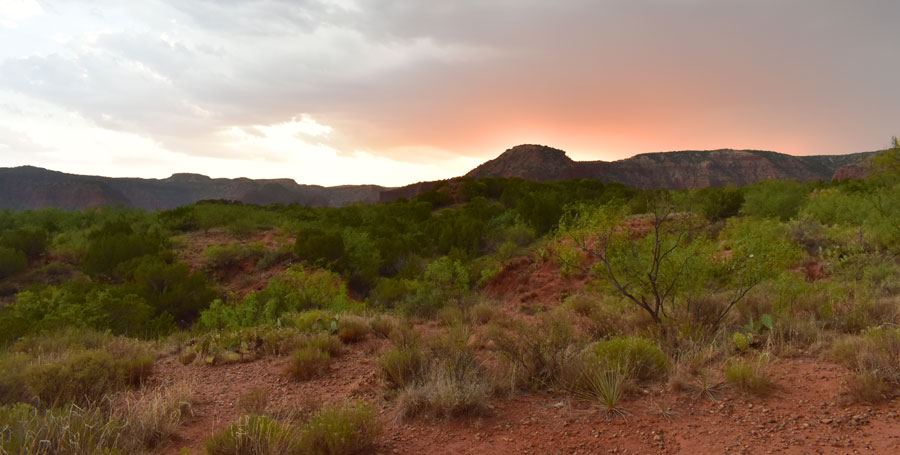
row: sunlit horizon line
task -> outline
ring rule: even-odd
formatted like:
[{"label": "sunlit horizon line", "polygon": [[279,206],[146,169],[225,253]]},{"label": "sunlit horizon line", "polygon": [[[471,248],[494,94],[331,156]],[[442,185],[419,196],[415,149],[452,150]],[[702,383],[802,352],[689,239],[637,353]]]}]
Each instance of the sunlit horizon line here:
[{"label": "sunlit horizon line", "polygon": [[[91,173],[80,173],[25,163],[16,165],[0,167],[0,169],[11,169],[23,167],[29,167],[78,176],[123,179],[165,180],[178,175],[196,175],[214,179],[237,180],[289,180],[300,186],[317,186],[329,188],[348,186],[380,186],[386,188],[400,188],[406,186],[429,181],[440,181],[463,177],[470,171],[479,165],[494,160],[510,149],[526,145],[535,145],[563,151],[565,155],[577,163],[584,162],[603,162],[610,163],[628,160],[642,155],[666,153],[727,151],[753,151],[768,152],[795,157],[852,155],[859,153],[873,153],[884,149],[843,153],[821,154],[794,154],[782,152],[762,147],[752,147],[684,148],[660,151],[639,152],[625,158],[613,159],[573,159],[572,154],[584,156],[586,154],[580,150],[569,150],[537,141],[528,141],[506,148],[492,158],[488,158],[460,174],[449,175],[442,178],[430,180],[417,180],[398,185],[385,185],[365,182],[328,184],[304,183],[298,181],[296,177],[282,176],[259,176],[253,177],[246,175],[211,173],[189,170],[173,171],[165,176],[122,174],[112,172],[107,174]],[[608,152],[603,155],[617,155]]]}]

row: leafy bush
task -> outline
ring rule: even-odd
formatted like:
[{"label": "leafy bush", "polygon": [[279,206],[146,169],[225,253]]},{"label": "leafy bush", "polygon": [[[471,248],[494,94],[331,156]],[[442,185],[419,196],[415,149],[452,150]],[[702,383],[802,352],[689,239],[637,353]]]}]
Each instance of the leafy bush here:
[{"label": "leafy bush", "polygon": [[313,333],[323,331],[337,331],[337,322],[334,315],[329,312],[322,310],[316,309],[302,312],[286,318],[293,326],[304,332]]},{"label": "leafy bush", "polygon": [[785,221],[797,215],[811,189],[809,185],[786,180],[769,180],[749,186],[744,189],[744,199],[743,211],[746,215],[761,217],[772,217]]},{"label": "leafy bush", "polygon": [[658,347],[646,339],[634,337],[623,337],[597,342],[592,351],[599,361],[608,365],[621,365],[636,378],[642,380],[656,379],[665,375],[668,367],[668,359]]},{"label": "leafy bush", "polygon": [[299,258],[306,260],[313,264],[324,266],[333,265],[343,257],[345,253],[345,247],[344,240],[340,232],[329,232],[322,229],[310,227],[302,228],[297,234],[294,251]]},{"label": "leafy bush", "polygon": [[296,266],[287,270],[278,277],[272,280],[264,290],[248,294],[240,303],[228,304],[219,300],[213,301],[209,308],[201,313],[200,326],[206,328],[241,327],[250,327],[262,324],[277,324],[284,314],[317,309],[329,310],[335,312],[351,310],[357,307],[349,298],[347,289],[340,277],[328,271],[318,270],[312,271]]},{"label": "leafy bush", "polygon": [[196,320],[202,309],[207,308],[216,295],[215,291],[207,285],[206,278],[202,272],[191,272],[190,267],[184,263],[174,263],[170,264],[154,259],[143,261],[135,268],[133,275],[135,283],[132,287],[155,311],[156,315],[170,315],[183,326]]},{"label": "leafy bush", "polygon": [[123,266],[127,269],[127,262],[144,256],[158,254],[162,249],[163,243],[160,236],[144,232],[140,233],[134,231],[130,225],[121,222],[106,225],[89,236],[89,243],[82,262],[82,266],[86,272],[94,276],[110,278],[111,277],[120,277],[127,274],[127,270],[123,270]]},{"label": "leafy bush", "polygon": [[6,278],[22,272],[27,269],[28,263],[27,257],[22,251],[2,246],[0,246],[0,279]]},{"label": "leafy bush", "polygon": [[718,188],[705,188],[697,191],[695,196],[697,200],[701,213],[708,219],[713,220],[720,220],[729,218],[737,215],[741,209],[744,203],[744,194],[743,190],[732,185]]},{"label": "leafy bush", "polygon": [[23,252],[27,257],[29,261],[33,261],[40,257],[46,250],[50,240],[48,232],[42,228],[30,227],[24,227],[5,232],[0,238],[0,245]]}]

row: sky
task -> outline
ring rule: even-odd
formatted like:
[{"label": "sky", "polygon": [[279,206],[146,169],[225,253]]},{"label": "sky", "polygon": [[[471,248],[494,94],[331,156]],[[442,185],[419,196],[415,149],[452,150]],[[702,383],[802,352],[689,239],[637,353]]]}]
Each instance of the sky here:
[{"label": "sky", "polygon": [[0,0],[0,167],[30,165],[79,174],[163,178],[180,171],[220,177],[293,178],[299,183],[329,185],[371,183],[392,186],[456,176],[518,144],[537,143],[563,149],[575,160],[616,160],[647,152],[728,148],[762,149],[797,155],[850,153],[883,148],[900,129],[900,2],[891,0],[471,0]]}]

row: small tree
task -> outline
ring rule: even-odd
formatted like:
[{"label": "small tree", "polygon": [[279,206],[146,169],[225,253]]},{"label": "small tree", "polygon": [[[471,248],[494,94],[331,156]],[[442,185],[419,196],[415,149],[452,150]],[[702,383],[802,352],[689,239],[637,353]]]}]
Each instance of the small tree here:
[{"label": "small tree", "polygon": [[[780,266],[792,261],[798,249],[785,240],[776,221],[758,221],[750,228],[740,223],[731,223],[723,234],[731,250],[721,250],[719,241],[703,230],[704,220],[689,211],[677,211],[667,192],[648,195],[649,213],[637,218],[626,219],[624,208],[607,206],[581,211],[565,227],[566,234],[576,247],[598,261],[585,271],[608,282],[614,290],[646,312],[658,324],[687,317],[690,321],[718,326],[735,305],[763,280],[777,272]],[[704,304],[706,297],[714,295],[725,301],[710,311],[709,306]]]}]

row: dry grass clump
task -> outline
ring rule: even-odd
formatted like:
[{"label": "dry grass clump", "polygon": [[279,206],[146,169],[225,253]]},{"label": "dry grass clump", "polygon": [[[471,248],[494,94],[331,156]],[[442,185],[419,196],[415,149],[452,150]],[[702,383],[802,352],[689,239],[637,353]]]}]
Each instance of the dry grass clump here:
[{"label": "dry grass clump", "polygon": [[349,455],[360,453],[373,446],[382,429],[373,405],[354,403],[339,406],[322,408],[306,421],[296,425],[281,422],[270,417],[259,415],[245,415],[229,428],[207,439],[205,444],[208,455],[290,455],[299,454],[322,455]]},{"label": "dry grass clump", "polygon": [[384,377],[390,386],[396,388],[404,388],[409,386],[422,377],[422,373],[426,363],[426,356],[424,351],[419,346],[400,346],[392,348],[388,351],[379,359],[378,364]]},{"label": "dry grass clump", "polygon": [[354,403],[340,406],[323,408],[311,418],[301,430],[299,442],[300,449],[298,453],[314,455],[348,455],[360,453],[372,447],[383,428],[377,418],[377,410],[372,404]]},{"label": "dry grass clump", "polygon": [[301,453],[299,439],[294,430],[288,425],[282,424],[268,417],[257,415],[244,415],[237,422],[228,428],[212,436],[205,441],[206,454],[211,455],[290,455]]},{"label": "dry grass clump", "polygon": [[486,401],[490,394],[491,388],[478,361],[472,356],[461,353],[456,358],[442,359],[431,364],[421,381],[407,387],[398,398],[400,418],[411,418],[419,416],[425,416],[437,418],[450,418],[484,414],[487,410]]},{"label": "dry grass clump", "polygon": [[[42,408],[54,407],[74,403],[84,406],[101,400],[106,394],[120,391],[140,385],[150,376],[155,358],[155,353],[147,343],[90,331],[81,332],[70,330],[61,333],[25,338],[15,345],[10,353],[0,354],[0,402],[39,402]],[[67,348],[64,343],[72,343]]]},{"label": "dry grass clump", "polygon": [[308,380],[320,377],[328,371],[333,358],[341,354],[343,347],[337,337],[323,333],[312,335],[306,335],[298,340],[299,347],[292,352],[287,369],[288,375],[297,380]]},{"label": "dry grass clump", "polygon": [[135,452],[144,449],[153,449],[163,444],[173,436],[186,418],[192,414],[194,384],[187,382],[180,382],[159,390],[145,390],[135,394],[130,394],[114,400],[112,418],[125,423],[121,432],[120,445]]},{"label": "dry grass clump", "polygon": [[489,325],[486,332],[488,338],[495,344],[497,352],[507,361],[511,380],[516,388],[531,390],[541,390],[552,386],[560,380],[560,375],[571,370],[570,364],[580,351],[582,343],[576,335],[574,327],[568,313],[560,311],[541,314],[534,325],[518,320],[506,321],[502,324],[498,321]]},{"label": "dry grass clump", "polygon": [[268,393],[265,389],[257,387],[241,395],[238,399],[236,404],[238,409],[242,414],[261,415],[265,414],[269,406]]},{"label": "dry grass clump", "polygon": [[487,302],[479,302],[471,307],[469,311],[471,321],[475,324],[482,325],[489,323],[499,317],[501,313],[497,307],[497,305]]},{"label": "dry grass clump", "polygon": [[324,375],[329,369],[331,362],[331,355],[327,352],[315,346],[309,345],[298,349],[293,352],[287,369],[288,375],[297,380],[310,380]]},{"label": "dry grass clump", "polygon": [[43,410],[24,403],[0,407],[0,453],[35,454],[118,455],[146,452],[163,446],[172,436],[190,411],[192,391],[190,384],[175,384],[166,390],[149,390],[117,396],[106,396],[102,401],[82,406],[71,404],[61,407]]},{"label": "dry grass clump", "polygon": [[405,344],[397,345],[386,353],[378,362],[382,375],[391,389],[399,391],[397,400],[400,419],[421,416],[436,418],[449,418],[483,413],[486,409],[486,400],[492,391],[492,387],[482,366],[467,343],[470,332],[464,325],[454,325],[443,335],[430,338],[424,344],[419,337],[407,333],[396,337]]},{"label": "dry grass clump", "polygon": [[851,399],[862,402],[877,402],[892,397],[891,392],[900,381],[900,329],[883,327],[870,329],[863,334],[844,337],[835,341],[829,353],[831,358],[854,372],[847,380],[847,391]]},{"label": "dry grass clump", "polygon": [[320,333],[315,335],[311,335],[298,339],[298,348],[307,347],[313,347],[319,350],[328,353],[331,357],[336,357],[341,355],[344,349],[340,341],[337,337],[324,333]]},{"label": "dry grass clump", "polygon": [[369,321],[370,329],[371,327],[373,333],[382,338],[388,338],[390,334],[398,325],[397,321],[390,317],[382,315],[377,315]]},{"label": "dry grass clump", "polygon": [[25,371],[25,378],[29,391],[45,406],[54,406],[58,404],[71,403],[85,404],[102,399],[105,394],[139,385],[151,374],[154,358],[148,351],[141,349],[123,355],[105,350],[96,349],[67,353],[53,361],[30,364]]},{"label": "dry grass clump", "polygon": [[750,360],[741,358],[737,359],[733,359],[726,364],[725,373],[726,380],[733,386],[742,392],[760,396],[768,395],[774,389],[774,384],[769,377],[766,370],[768,365],[768,354],[762,354],[754,360]]},{"label": "dry grass clump", "polygon": [[360,341],[372,332],[369,322],[364,317],[353,315],[342,315],[337,323],[337,336],[343,343],[352,343]]},{"label": "dry grass clump", "polygon": [[96,455],[125,454],[118,445],[119,434],[123,426],[119,421],[110,420],[108,414],[96,407],[84,408],[72,405],[66,407],[43,411],[25,403],[19,403],[15,405],[0,407],[0,454],[39,454],[43,455],[58,454]]},{"label": "dry grass clump", "polygon": [[25,370],[29,362],[28,358],[25,354],[17,353],[0,353],[0,404],[30,401],[31,395],[28,389],[25,374]]}]

